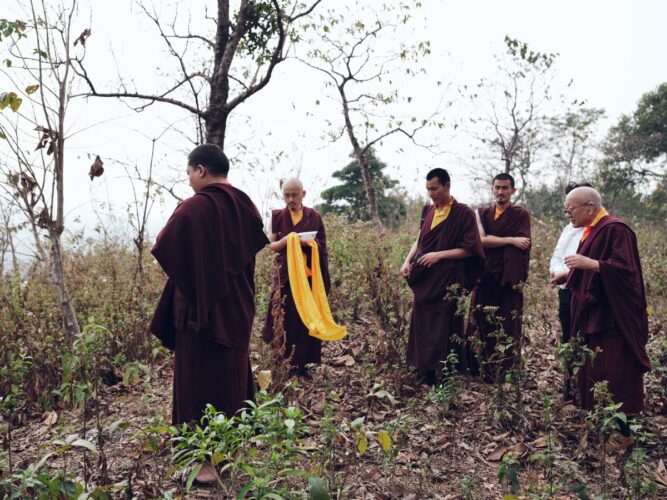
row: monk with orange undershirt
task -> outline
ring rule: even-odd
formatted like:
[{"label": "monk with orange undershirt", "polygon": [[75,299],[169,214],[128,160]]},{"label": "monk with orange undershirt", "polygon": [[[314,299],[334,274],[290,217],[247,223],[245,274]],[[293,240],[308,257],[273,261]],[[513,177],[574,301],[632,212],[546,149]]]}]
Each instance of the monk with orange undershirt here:
[{"label": "monk with orange undershirt", "polygon": [[407,255],[400,272],[414,293],[407,352],[407,363],[419,371],[422,381],[430,386],[436,383],[436,373],[443,369],[443,363],[451,351],[458,350],[452,339],[463,337],[465,326],[463,317],[457,314],[458,304],[457,295],[454,291],[470,290],[484,269],[484,254],[473,210],[453,198],[450,192],[450,177],[446,170],[437,167],[426,175],[426,188],[433,203],[423,207],[419,235]]},{"label": "monk with orange undershirt", "polygon": [[[292,178],[282,184],[282,193],[286,206],[282,209],[274,210],[272,214],[268,248],[276,253],[274,279],[271,295],[271,304],[268,310],[263,331],[263,340],[268,343],[274,342],[274,318],[272,312],[274,301],[279,297],[284,301],[283,306],[284,310],[283,325],[285,332],[285,357],[291,356],[291,364],[295,375],[311,377],[306,365],[321,362],[321,341],[310,335],[299,314],[293,299],[289,281],[287,263],[287,236],[292,232],[302,232],[317,231],[315,239],[318,245],[319,261],[326,292],[330,291],[330,283],[325,228],[320,214],[316,210],[303,206],[303,200],[306,194],[300,179]],[[311,247],[302,244],[308,270],[311,266]]]},{"label": "monk with orange undershirt", "polygon": [[[574,227],[585,227],[577,254],[565,257],[564,262],[570,270],[566,285],[572,292],[571,313],[571,332],[582,339],[588,348],[597,352],[593,362],[588,358],[578,374],[578,405],[585,409],[591,409],[595,405],[592,390],[595,383],[606,381],[615,403],[623,403],[619,410],[629,416],[644,410],[644,392],[643,375],[652,368],[645,348],[648,338],[648,318],[646,297],[636,235],[624,221],[607,213],[602,207],[600,193],[589,187],[579,187],[569,193],[565,202],[565,212]],[[631,431],[625,422],[620,423],[620,432],[629,437]]]},{"label": "monk with orange undershirt", "polygon": [[[480,208],[477,212],[477,220],[482,243],[486,253],[485,270],[473,292],[472,304],[473,310],[472,320],[469,325],[467,336],[473,339],[477,333],[482,344],[480,357],[467,356],[462,362],[470,372],[480,373],[479,360],[481,359],[485,378],[494,379],[496,375],[502,375],[513,368],[516,358],[516,354],[520,354],[522,338],[523,286],[527,278],[531,245],[530,236],[530,215],[526,210],[511,203],[511,197],[516,191],[514,180],[510,174],[502,173],[493,178],[492,191],[495,201],[494,206]],[[496,349],[501,324],[505,337],[504,344],[511,339],[512,345],[502,353]],[[496,313],[490,313],[486,306],[497,307]]]}]

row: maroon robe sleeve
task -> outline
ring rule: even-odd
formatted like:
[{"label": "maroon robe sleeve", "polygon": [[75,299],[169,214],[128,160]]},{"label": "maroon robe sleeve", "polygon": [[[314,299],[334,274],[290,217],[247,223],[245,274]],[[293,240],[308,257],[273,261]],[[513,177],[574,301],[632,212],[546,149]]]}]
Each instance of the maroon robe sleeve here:
[{"label": "maroon robe sleeve", "polygon": [[[486,257],[485,280],[491,279],[501,285],[516,285],[527,280],[529,268],[530,248],[523,250],[510,244],[486,249]],[[530,226],[530,215],[524,208],[513,205],[506,209],[499,218],[495,220],[495,206],[479,208],[481,222],[486,234],[501,237],[531,237]]]}]

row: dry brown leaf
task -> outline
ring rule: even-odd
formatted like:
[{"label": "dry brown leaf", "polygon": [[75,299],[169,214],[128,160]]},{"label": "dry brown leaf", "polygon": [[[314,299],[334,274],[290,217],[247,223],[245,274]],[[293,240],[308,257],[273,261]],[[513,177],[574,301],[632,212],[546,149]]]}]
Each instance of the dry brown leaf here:
[{"label": "dry brown leaf", "polygon": [[494,440],[492,441],[498,442],[502,441],[508,437],[510,436],[511,432],[509,431],[504,433],[503,433],[492,438]]},{"label": "dry brown leaf", "polygon": [[660,459],[657,466],[655,472],[654,470],[654,475],[656,482],[665,487],[667,487],[667,471],[665,467],[664,463],[662,459]]},{"label": "dry brown leaf", "polygon": [[58,420],[58,416],[57,412],[53,411],[49,412],[47,412],[42,416],[42,420],[46,426],[50,427],[54,425]]},{"label": "dry brown leaf", "polygon": [[91,181],[96,177],[100,177],[104,173],[103,162],[98,154],[95,160],[90,168],[89,175]]},{"label": "dry brown leaf", "polygon": [[472,447],[471,447],[466,443],[462,441],[461,441],[457,443],[458,446],[468,451],[472,451]]},{"label": "dry brown leaf", "polygon": [[436,444],[440,446],[444,445],[449,441],[449,437],[446,435],[442,435],[436,442]]},{"label": "dry brown leaf", "polygon": [[653,419],[655,423],[656,424],[660,426],[667,426],[667,417],[665,416],[660,415],[653,418]]},{"label": "dry brown leaf", "polygon": [[499,462],[503,457],[506,452],[510,449],[508,446],[502,445],[497,447],[496,447],[494,451],[493,451],[487,456],[487,460],[494,462]]},{"label": "dry brown leaf", "polygon": [[349,367],[354,365],[356,362],[354,358],[350,355],[345,355],[334,358],[332,361],[333,364],[337,366],[345,366]]}]

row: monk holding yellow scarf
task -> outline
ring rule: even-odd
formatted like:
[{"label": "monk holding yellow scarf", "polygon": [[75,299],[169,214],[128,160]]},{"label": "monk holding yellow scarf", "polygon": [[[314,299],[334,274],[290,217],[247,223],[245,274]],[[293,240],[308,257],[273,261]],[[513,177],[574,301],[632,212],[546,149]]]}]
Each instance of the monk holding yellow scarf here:
[{"label": "monk holding yellow scarf", "polygon": [[[334,340],[344,335],[344,329],[334,328],[326,299],[330,286],[326,237],[323,221],[318,212],[302,205],[306,193],[301,182],[297,179],[290,179],[281,186],[286,208],[272,211],[269,249],[276,252],[274,279],[271,297],[272,305],[277,296],[284,299],[285,358],[291,356],[291,364],[298,375],[308,375],[305,364],[321,362],[321,340]],[[268,310],[262,338],[269,343],[274,341],[274,320],[271,305]],[[310,232],[317,231],[313,245],[310,241],[301,243],[296,235],[289,238],[290,233]],[[287,248],[291,240],[291,251]],[[319,311],[319,320],[317,314],[315,310]],[[305,315],[304,321],[300,313]],[[310,299],[307,292],[311,293]],[[318,267],[319,273],[315,272]]]}]

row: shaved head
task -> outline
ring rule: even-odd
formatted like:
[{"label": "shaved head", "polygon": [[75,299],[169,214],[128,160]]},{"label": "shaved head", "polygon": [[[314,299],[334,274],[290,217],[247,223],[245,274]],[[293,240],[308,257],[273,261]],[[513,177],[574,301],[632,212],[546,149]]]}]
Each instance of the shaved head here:
[{"label": "shaved head", "polygon": [[578,203],[592,203],[596,208],[601,208],[602,204],[601,194],[598,191],[591,187],[582,186],[574,189],[567,195],[566,200],[568,199],[576,201]]},{"label": "shaved head", "polygon": [[574,227],[584,227],[589,225],[595,218],[602,208],[602,202],[600,193],[592,187],[577,187],[570,192],[566,197],[565,202],[565,213],[570,220]]},{"label": "shaved head", "polygon": [[289,178],[282,184],[282,190],[283,198],[287,206],[291,211],[296,212],[301,211],[303,199],[306,194],[301,181],[297,178]]},{"label": "shaved head", "polygon": [[298,178],[294,177],[288,179],[283,183],[282,188],[284,192],[287,189],[294,189],[299,191],[303,191],[304,190],[302,182]]}]

